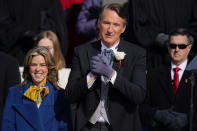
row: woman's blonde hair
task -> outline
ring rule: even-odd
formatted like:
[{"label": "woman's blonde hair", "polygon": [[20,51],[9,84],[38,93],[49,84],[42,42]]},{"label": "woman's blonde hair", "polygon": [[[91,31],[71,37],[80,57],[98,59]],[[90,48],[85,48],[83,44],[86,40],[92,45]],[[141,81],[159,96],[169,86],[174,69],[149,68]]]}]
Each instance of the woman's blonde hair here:
[{"label": "woman's blonde hair", "polygon": [[40,55],[44,57],[46,64],[48,68],[48,71],[47,80],[53,84],[58,90],[59,88],[57,83],[58,79],[58,72],[55,67],[56,67],[55,64],[54,60],[48,49],[44,47],[34,47],[33,49],[29,50],[25,57],[24,62],[24,69],[23,76],[24,80],[21,85],[24,85],[30,83],[28,82],[32,82],[32,78],[29,72],[30,67],[32,60],[33,57],[36,56]]},{"label": "woman's blonde hair", "polygon": [[52,41],[54,50],[54,58],[56,66],[56,69],[59,70],[66,67],[65,59],[64,58],[62,54],[62,52],[60,48],[60,45],[57,35],[53,32],[49,30],[45,31],[44,31],[37,35],[39,36],[36,36],[35,41],[36,46],[37,46],[40,40],[46,38],[47,38]]}]

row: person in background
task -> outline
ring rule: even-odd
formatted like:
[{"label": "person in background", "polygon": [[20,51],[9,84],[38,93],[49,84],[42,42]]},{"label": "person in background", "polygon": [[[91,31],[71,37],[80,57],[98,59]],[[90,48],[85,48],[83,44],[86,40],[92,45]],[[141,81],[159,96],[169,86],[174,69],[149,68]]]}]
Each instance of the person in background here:
[{"label": "person in background", "polygon": [[24,130],[29,131],[33,131],[37,130],[42,131],[71,131],[71,120],[70,105],[65,101],[64,96],[63,90],[60,90],[57,83],[57,72],[55,63],[50,53],[47,48],[43,47],[35,47],[28,52],[25,58],[24,63],[24,70],[23,75],[24,81],[17,86],[10,88],[9,92],[4,109],[2,121],[2,131],[13,130],[20,131]]},{"label": "person in background", "polygon": [[58,83],[59,87],[63,88],[64,89],[66,88],[66,84],[67,84],[70,71],[70,70],[65,68],[66,66],[65,60],[63,55],[62,54],[60,47],[59,41],[57,35],[53,32],[49,30],[45,31],[44,31],[37,35],[35,39],[36,46],[43,46],[47,48],[50,52],[51,54],[54,58],[55,63],[56,67],[56,70],[58,70]]},{"label": "person in background", "polygon": [[[143,121],[143,124],[147,126],[150,131],[189,131],[189,120],[190,116],[189,115],[191,91],[191,85],[189,77],[191,76],[191,72],[187,71],[186,68],[189,62],[188,56],[190,52],[193,45],[194,39],[190,33],[185,28],[179,28],[174,30],[169,34],[168,45],[168,51],[171,58],[171,62],[168,66],[164,66],[158,67],[149,71],[148,70],[147,85],[147,92],[146,97],[144,103],[140,107],[141,117]],[[193,101],[194,105],[193,110],[194,110],[193,119],[193,127],[192,131],[197,131],[197,114],[196,110],[197,96],[197,88],[195,83]],[[196,74],[194,78],[197,78]]]},{"label": "person in background", "polygon": [[[167,45],[168,35],[171,30],[178,28],[187,28],[192,34],[195,40],[197,37],[197,0],[172,0],[174,1],[168,0],[129,0],[128,9],[129,21],[127,34],[124,38],[130,42],[133,42],[141,46],[147,50],[147,68],[150,69],[163,65],[167,65],[170,61],[170,58],[168,52]],[[194,48],[192,48],[192,52],[197,53],[196,41],[194,43]],[[192,55],[189,56],[192,57]]]},{"label": "person in background", "polygon": [[1,61],[0,68],[0,129],[1,127],[1,122],[2,114],[4,106],[8,92],[8,91],[10,87],[20,83],[20,77],[19,68],[19,64],[15,58],[3,52],[0,52],[0,57]]},{"label": "person in background", "polygon": [[97,21],[102,7],[102,0],[84,0],[84,2],[82,6],[77,19],[76,28],[77,33],[81,36],[86,39],[87,42],[95,41],[98,37]]},{"label": "person in background", "polygon": [[74,128],[75,131],[126,131],[130,130],[135,131],[141,131],[141,125],[138,112],[138,104],[144,101],[146,86],[146,56],[145,50],[133,44],[120,39],[120,36],[125,30],[127,22],[126,17],[123,11],[123,8],[120,4],[115,3],[104,6],[99,16],[98,25],[100,40],[79,46],[75,48],[74,53],[71,71],[67,87],[65,91],[66,97],[71,103],[77,103],[76,118]]},{"label": "person in background", "polygon": [[20,65],[22,65],[24,60],[25,55],[29,49],[33,48],[34,44],[33,38],[39,33],[42,31],[47,30],[51,30],[56,33],[60,41],[60,44],[63,55],[66,56],[67,52],[68,43],[67,28],[64,15],[62,6],[60,2],[60,0],[41,0],[43,1],[35,0],[19,0],[15,1],[11,0],[1,0],[0,3],[0,50],[12,55],[12,56],[16,57],[19,62]]}]

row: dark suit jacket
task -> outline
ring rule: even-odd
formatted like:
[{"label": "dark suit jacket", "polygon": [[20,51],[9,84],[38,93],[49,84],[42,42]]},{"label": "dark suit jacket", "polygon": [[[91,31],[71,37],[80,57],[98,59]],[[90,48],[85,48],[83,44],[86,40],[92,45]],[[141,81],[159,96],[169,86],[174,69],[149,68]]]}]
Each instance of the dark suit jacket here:
[{"label": "dark suit jacket", "polygon": [[[146,64],[146,59],[145,52],[143,49],[125,41],[121,40],[117,51],[122,51],[126,53],[125,59],[122,61],[122,65],[120,69],[118,67],[118,61],[114,60],[113,67],[117,72],[117,76],[114,85],[110,84],[108,95],[107,109],[108,113],[109,121],[114,131],[126,131],[130,130],[135,131],[140,131],[141,127],[138,114],[138,104],[142,102],[145,96],[146,76],[145,72]],[[90,71],[90,59],[94,56],[101,52],[101,41],[96,42],[87,44],[75,48],[74,53],[71,72],[66,90],[66,97],[73,103],[78,102],[76,116],[75,131],[81,130],[89,120],[93,114],[99,104],[100,96],[101,81],[100,77],[97,78],[93,85],[91,89],[88,89],[87,84],[86,76]]]},{"label": "dark suit jacket", "polygon": [[[156,122],[153,118],[154,114],[157,109],[165,109],[172,108],[174,111],[179,112],[185,113],[189,115],[189,110],[191,85],[190,81],[188,78],[190,77],[191,73],[187,71],[184,71],[184,73],[182,77],[175,97],[174,93],[173,95],[173,86],[172,88],[173,83],[171,77],[170,71],[171,67],[169,66],[165,66],[154,69],[148,72],[147,82],[148,84],[146,98],[144,104],[140,107],[140,111],[142,115],[142,118],[145,124],[146,124],[150,127],[150,131],[170,131],[161,124]],[[196,122],[197,115],[196,114],[196,109],[197,95],[196,97],[197,89],[195,84],[194,91],[194,97],[193,101],[194,105],[194,116],[193,114],[194,130],[197,131]],[[188,126],[181,130],[182,131],[188,131]]]},{"label": "dark suit jacket", "polygon": [[18,87],[18,86],[11,88],[10,88],[3,114],[2,125],[2,131],[10,130],[15,131],[13,130],[22,131],[71,131],[71,120],[70,118],[71,114],[70,110],[70,106],[64,99],[64,93],[61,89],[60,91],[56,89],[48,82],[47,81],[47,85],[49,89],[49,93],[43,100],[38,110],[36,103],[24,97],[23,93],[30,87],[31,83],[28,84],[22,87]]},{"label": "dark suit jacket", "polygon": [[2,52],[0,52],[0,58],[1,62],[0,67],[0,122],[1,124],[2,113],[4,105],[7,95],[9,88],[10,87],[20,83],[20,76],[19,69],[19,65],[17,61],[17,60],[10,56]]}]

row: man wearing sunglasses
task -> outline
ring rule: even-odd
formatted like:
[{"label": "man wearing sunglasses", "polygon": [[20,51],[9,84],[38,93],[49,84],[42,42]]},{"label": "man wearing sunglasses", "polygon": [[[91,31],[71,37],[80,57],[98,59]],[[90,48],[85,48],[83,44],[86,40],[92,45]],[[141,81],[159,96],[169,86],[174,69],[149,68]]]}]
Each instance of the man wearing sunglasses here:
[{"label": "man wearing sunglasses", "polygon": [[[182,29],[178,30],[176,30],[180,32],[175,32],[170,35],[169,43],[168,46],[168,50],[172,61],[175,66],[178,66],[187,61],[188,55],[192,47],[193,39],[193,37],[191,36],[189,36],[186,34],[183,33],[187,33]],[[180,33],[182,32],[183,34]]]},{"label": "man wearing sunglasses", "polygon": [[[186,71],[185,69],[188,63],[188,55],[192,47],[193,42],[193,38],[186,29],[180,28],[173,31],[169,34],[168,43],[168,48],[169,54],[171,58],[171,63],[169,63],[169,66],[164,66],[156,68],[152,70],[148,71],[147,82],[147,91],[146,98],[143,105],[140,108],[142,119],[145,125],[147,125],[150,131],[189,131],[189,111],[191,84],[189,78],[190,72]],[[194,105],[193,126],[192,131],[196,131],[197,129],[196,123],[197,118],[196,111],[196,105]],[[197,103],[197,98],[196,91],[197,91],[195,87],[194,92],[194,102],[192,103]]]}]

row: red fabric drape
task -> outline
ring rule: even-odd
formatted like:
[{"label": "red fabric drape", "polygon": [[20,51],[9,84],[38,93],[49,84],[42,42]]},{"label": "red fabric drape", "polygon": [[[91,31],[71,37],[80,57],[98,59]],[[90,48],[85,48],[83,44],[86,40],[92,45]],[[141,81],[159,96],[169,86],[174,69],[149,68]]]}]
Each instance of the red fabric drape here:
[{"label": "red fabric drape", "polygon": [[73,3],[74,4],[83,4],[84,0],[61,0],[62,6],[64,10],[65,10],[71,7]]}]

